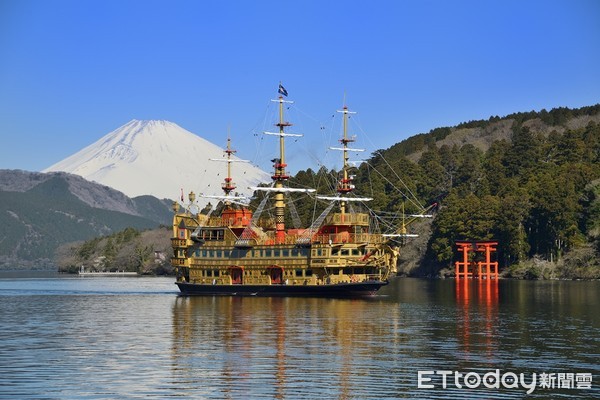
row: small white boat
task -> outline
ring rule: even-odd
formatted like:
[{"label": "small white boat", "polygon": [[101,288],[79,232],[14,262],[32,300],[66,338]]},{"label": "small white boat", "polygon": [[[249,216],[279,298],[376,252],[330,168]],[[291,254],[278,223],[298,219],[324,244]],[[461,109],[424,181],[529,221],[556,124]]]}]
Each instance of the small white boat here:
[{"label": "small white boat", "polygon": [[100,272],[92,271],[85,271],[85,267],[82,265],[78,271],[78,275],[84,277],[106,277],[108,276],[113,277],[136,276],[138,275],[137,272],[119,271],[111,271],[113,272],[107,271]]}]

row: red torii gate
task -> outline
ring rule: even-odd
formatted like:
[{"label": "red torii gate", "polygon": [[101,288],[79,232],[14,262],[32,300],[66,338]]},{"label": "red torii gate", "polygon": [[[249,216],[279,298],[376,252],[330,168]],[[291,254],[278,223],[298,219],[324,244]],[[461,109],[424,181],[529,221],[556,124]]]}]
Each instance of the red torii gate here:
[{"label": "red torii gate", "polygon": [[[473,242],[461,241],[457,241],[456,244],[459,252],[463,253],[462,261],[455,261],[455,272],[456,278],[474,278],[472,277],[483,279],[498,279],[498,261],[491,261],[491,254],[497,250],[498,241],[477,241]],[[485,252],[485,261],[471,262],[469,260],[469,252]],[[477,271],[473,268],[477,265]]]}]

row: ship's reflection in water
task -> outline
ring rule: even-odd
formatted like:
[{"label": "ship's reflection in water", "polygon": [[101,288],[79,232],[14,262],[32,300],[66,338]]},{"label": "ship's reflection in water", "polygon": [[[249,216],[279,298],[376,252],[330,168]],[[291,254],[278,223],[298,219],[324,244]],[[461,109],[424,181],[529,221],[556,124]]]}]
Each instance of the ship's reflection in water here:
[{"label": "ship's reflection in water", "polygon": [[[220,297],[178,297],[173,305],[173,327],[171,355],[173,385],[178,387],[178,395],[199,398],[333,398],[342,399],[417,398],[522,398],[525,394],[523,390],[457,389],[442,389],[440,379],[434,389],[426,390],[417,388],[418,370],[480,371],[484,373],[497,369],[519,373],[545,372],[588,372],[598,374],[600,350],[597,334],[600,324],[598,314],[589,314],[590,305],[600,304],[597,283],[550,283],[465,280],[461,281],[430,281],[411,279],[398,279],[382,290],[382,296],[367,300],[300,298]],[[598,389],[592,392],[556,390],[535,392],[532,397],[564,396],[584,398],[599,394]]]},{"label": "ship's reflection in water", "polygon": [[190,389],[197,395],[201,386],[206,397],[242,398],[246,394],[259,398],[281,398],[300,396],[350,398],[361,392],[374,395],[383,388],[378,387],[378,369],[373,360],[381,359],[387,352],[390,339],[381,328],[391,322],[390,317],[381,312],[385,307],[374,305],[373,301],[324,299],[233,297],[179,297],[174,307],[173,363],[178,375],[187,374],[185,380],[191,385]]}]

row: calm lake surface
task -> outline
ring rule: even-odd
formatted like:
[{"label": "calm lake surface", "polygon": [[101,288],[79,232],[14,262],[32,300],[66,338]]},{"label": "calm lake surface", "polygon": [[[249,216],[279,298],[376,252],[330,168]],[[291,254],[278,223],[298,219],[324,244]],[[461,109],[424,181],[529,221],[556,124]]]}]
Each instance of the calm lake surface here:
[{"label": "calm lake surface", "polygon": [[[14,399],[107,399],[126,398],[273,399],[516,398],[600,398],[600,282],[578,282],[472,281],[397,279],[380,291],[380,296],[366,300],[284,298],[180,297],[171,278],[81,278],[50,274],[46,276],[0,273],[0,397]],[[471,374],[471,387],[487,373],[523,374],[529,386],[535,372],[538,384],[529,396],[524,386],[506,388],[480,385],[469,389],[461,377],[457,388],[454,373]],[[432,380],[421,382],[434,388],[418,388],[418,371],[453,371],[443,388],[442,375],[421,375]],[[554,388],[540,387],[540,374],[554,374]],[[558,388],[559,383],[574,388]]]}]

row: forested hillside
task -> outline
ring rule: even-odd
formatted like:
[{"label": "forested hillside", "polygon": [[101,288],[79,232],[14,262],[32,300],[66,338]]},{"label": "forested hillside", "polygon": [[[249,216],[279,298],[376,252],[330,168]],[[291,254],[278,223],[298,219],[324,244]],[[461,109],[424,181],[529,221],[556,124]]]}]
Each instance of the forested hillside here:
[{"label": "forested hillside", "polygon": [[78,242],[63,244],[56,251],[56,263],[61,272],[76,273],[82,265],[86,271],[126,271],[137,272],[141,274],[171,274],[173,269],[170,263],[170,258],[172,253],[171,244],[171,228],[165,227],[141,231],[130,227],[110,235],[93,238],[84,242]]},{"label": "forested hillside", "polygon": [[165,202],[149,196],[143,196],[132,199],[108,187],[86,181],[82,178],[63,173],[52,173],[46,174],[22,171],[0,170],[0,269],[42,269],[55,267],[54,254],[57,247],[63,243],[84,240],[122,230],[128,227],[143,229],[154,228],[161,224],[170,222],[170,211]]},{"label": "forested hillside", "polygon": [[[472,121],[453,128],[441,128],[408,139],[388,149],[375,152],[370,159],[355,170],[357,192],[374,198],[370,205],[375,210],[398,211],[403,202],[408,213],[416,208],[406,197],[409,190],[424,204],[438,203],[437,212],[423,257],[416,272],[433,275],[452,265],[455,240],[480,240],[495,239],[500,242],[498,257],[501,267],[514,276],[557,278],[564,277],[600,278],[600,123],[600,105],[573,110],[562,108],[546,111],[514,114],[503,118],[493,117],[486,121]],[[293,180],[295,184],[315,187],[322,193],[331,190],[337,172],[324,170],[318,171],[300,171]],[[302,219],[309,220],[314,215],[313,206],[304,202],[296,206]],[[551,262],[556,268],[538,268],[544,262]],[[450,145],[447,141],[454,136],[462,137]]]}]

